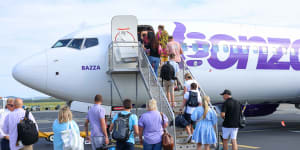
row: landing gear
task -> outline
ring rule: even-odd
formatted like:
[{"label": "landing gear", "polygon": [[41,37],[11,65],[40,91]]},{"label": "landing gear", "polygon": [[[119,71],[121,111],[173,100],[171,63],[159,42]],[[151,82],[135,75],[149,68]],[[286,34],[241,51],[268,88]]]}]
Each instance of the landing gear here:
[{"label": "landing gear", "polygon": [[295,108],[300,109],[300,104],[298,103],[299,104],[295,104]]}]

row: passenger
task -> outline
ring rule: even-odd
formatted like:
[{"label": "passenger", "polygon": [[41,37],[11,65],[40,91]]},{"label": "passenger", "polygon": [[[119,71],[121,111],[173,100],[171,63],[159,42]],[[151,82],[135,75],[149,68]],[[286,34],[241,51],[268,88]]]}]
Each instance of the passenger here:
[{"label": "passenger", "polygon": [[[174,92],[174,87],[176,86],[175,83],[176,83],[174,79],[173,79],[169,81],[163,80],[165,81],[163,81],[166,93],[168,100],[172,107],[175,107],[175,103],[174,101],[175,97]],[[175,55],[173,54],[170,55],[170,59],[169,63],[173,66],[175,74],[175,78],[176,77],[179,71],[179,66],[175,61]]]},{"label": "passenger", "polygon": [[167,47],[166,47],[168,54],[175,54],[175,58],[174,60],[178,63],[182,62],[181,61],[181,54],[183,54],[182,48],[181,47],[179,43],[175,41],[174,42],[173,36],[169,36],[168,39],[169,42],[167,43]]},{"label": "passenger", "polygon": [[188,134],[188,136],[186,140],[187,143],[191,142],[193,130],[193,126],[194,122],[191,119],[191,115],[195,109],[199,106],[201,106],[202,100],[202,99],[199,92],[197,88],[197,84],[196,83],[192,83],[191,86],[191,90],[185,93],[184,95],[184,99],[180,109],[181,113],[183,109],[185,106],[184,117],[189,124],[186,126],[186,130]]},{"label": "passenger", "polygon": [[[94,99],[94,105],[90,108],[86,117],[85,126],[85,130],[88,143],[89,142],[91,142],[92,150],[97,150],[95,149],[100,148],[104,146],[102,145],[109,144],[109,140],[107,132],[107,128],[105,120],[105,110],[101,105],[103,101],[102,96],[100,95],[96,95]],[[88,126],[90,122],[91,131],[91,135],[88,134]]]},{"label": "passenger", "polygon": [[230,137],[232,144],[232,148],[233,150],[237,150],[238,149],[237,140],[237,136],[239,125],[241,109],[241,104],[236,100],[232,98],[230,90],[225,89],[220,95],[222,95],[225,101],[223,105],[221,113],[221,117],[224,119],[223,124],[222,130],[223,142],[223,148],[224,150],[228,150],[228,143],[229,137]]},{"label": "passenger", "polygon": [[158,75],[158,70],[160,62],[160,55],[159,48],[159,44],[156,38],[155,37],[153,32],[148,32],[149,44],[150,52],[149,57],[148,57],[151,64],[153,68],[156,75],[157,77]]},{"label": "passenger", "polygon": [[139,134],[140,144],[143,144],[143,149],[146,150],[161,150],[162,148],[162,142],[163,128],[166,128],[168,125],[168,118],[163,114],[164,119],[164,123],[163,125],[162,115],[157,109],[157,101],[153,99],[152,99],[147,103],[147,107],[148,111],[146,113],[142,114],[139,120]]},{"label": "passenger", "polygon": [[162,47],[161,58],[161,64],[162,64],[167,61],[168,61],[168,57],[169,55],[166,49],[166,48],[168,41],[168,33],[165,29],[164,31],[164,27],[163,25],[159,25],[158,28],[158,32],[156,33],[156,37],[159,42],[160,46]]},{"label": "passenger", "polygon": [[[9,139],[10,149],[13,150],[32,150],[34,146],[30,145],[22,146],[23,145],[18,145],[19,142],[17,142],[18,136],[18,132],[17,128],[18,122],[19,124],[21,120],[24,119],[26,111],[23,109],[22,108],[23,104],[23,100],[19,98],[17,98],[14,102],[15,110],[7,115],[3,126],[3,130],[5,134],[9,135]],[[37,130],[38,132],[38,127],[36,122],[32,114],[30,112],[29,114],[29,119],[33,121],[36,125]]]},{"label": "passenger", "polygon": [[185,76],[184,91],[185,94],[186,92],[190,91],[191,84],[193,83],[197,83],[197,81],[192,79],[192,77],[190,73],[186,73]]},{"label": "passenger", "polygon": [[147,55],[149,56],[150,50],[149,41],[148,36],[148,32],[146,31],[142,31],[141,33],[141,37],[142,41],[141,42],[144,49]]},{"label": "passenger", "polygon": [[129,115],[129,117],[128,121],[130,133],[129,138],[127,141],[117,141],[116,144],[116,150],[134,150],[134,146],[135,142],[134,133],[138,136],[139,135],[138,126],[138,119],[136,115],[131,113],[132,105],[132,103],[130,99],[125,99],[123,102],[123,104],[124,110],[117,115],[115,115],[112,121],[112,123],[109,130],[111,131],[113,130],[115,121],[122,115],[124,116]]},{"label": "passenger", "polygon": [[5,134],[2,129],[3,127],[6,116],[10,113],[13,112],[14,108],[14,99],[10,98],[8,100],[7,98],[7,103],[5,107],[6,108],[0,115],[0,138],[2,139],[1,142],[1,150],[10,150],[9,141],[9,135]]},{"label": "passenger", "polygon": [[57,119],[53,122],[53,126],[52,127],[54,135],[53,142],[53,146],[54,150],[63,150],[64,142],[63,144],[62,136],[61,132],[66,130],[69,128],[68,125],[72,125],[78,134],[80,134],[80,132],[79,128],[77,124],[73,119],[72,121],[72,113],[69,108],[68,106],[64,106],[66,107],[62,107],[58,113],[58,119]]},{"label": "passenger", "polygon": [[197,107],[195,111],[192,114],[191,119],[197,123],[196,126],[192,139],[197,143],[197,150],[201,150],[202,145],[204,144],[205,150],[209,150],[210,148],[210,144],[216,144],[217,140],[214,128],[216,128],[217,118],[217,116],[214,110],[210,109],[209,105],[210,99],[207,95],[206,97],[205,95],[202,107]]}]

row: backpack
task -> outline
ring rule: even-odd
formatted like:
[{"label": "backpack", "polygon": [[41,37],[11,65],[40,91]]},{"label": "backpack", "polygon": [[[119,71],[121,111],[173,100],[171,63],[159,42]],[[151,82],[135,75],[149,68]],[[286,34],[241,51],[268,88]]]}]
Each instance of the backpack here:
[{"label": "backpack", "polygon": [[114,140],[124,142],[128,140],[131,133],[131,130],[129,128],[129,118],[131,114],[132,113],[126,114],[128,115],[124,115],[120,113],[119,112],[118,117],[114,122],[114,125],[112,135],[112,137]]},{"label": "backpack", "polygon": [[175,126],[181,128],[186,128],[187,125],[188,127],[189,123],[186,119],[185,119],[183,114],[178,114],[180,115],[176,116],[175,121]]},{"label": "backpack", "polygon": [[167,63],[163,65],[161,69],[160,76],[163,80],[169,81],[173,79],[173,80],[176,79],[175,76],[175,70],[173,66],[171,65],[169,61],[167,61]]},{"label": "backpack", "polygon": [[199,106],[198,97],[198,93],[196,92],[189,91],[189,98],[187,102],[187,106],[194,107],[195,107]]},{"label": "backpack", "polygon": [[33,121],[29,119],[29,110],[26,110],[25,116],[23,120],[20,121],[17,126],[18,134],[18,140],[16,141],[21,141],[23,145],[31,145],[37,142],[38,140],[38,134],[39,134],[37,130],[36,125]]}]

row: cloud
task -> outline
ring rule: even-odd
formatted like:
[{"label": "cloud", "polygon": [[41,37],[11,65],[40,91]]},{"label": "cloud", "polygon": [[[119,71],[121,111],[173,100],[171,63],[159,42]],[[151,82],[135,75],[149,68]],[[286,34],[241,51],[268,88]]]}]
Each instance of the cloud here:
[{"label": "cloud", "polygon": [[127,14],[135,15],[140,19],[144,20],[153,19],[163,20],[180,19],[215,22],[234,23],[250,24],[268,26],[300,27],[300,19],[298,19],[300,13],[299,2],[295,0],[276,1],[272,0],[177,0],[154,0],[150,1],[146,0],[55,0],[27,0],[25,1],[14,0],[10,1],[4,1],[0,3],[0,53],[0,65],[1,69],[0,74],[8,75],[9,81],[0,77],[0,82],[8,83],[20,88],[16,91],[14,87],[10,87],[4,93],[1,89],[0,95],[6,95],[7,91],[13,91],[20,96],[33,94],[35,96],[40,94],[35,92],[30,92],[24,87],[12,79],[10,75],[13,65],[25,58],[49,47],[59,38],[77,29],[84,23],[90,25],[108,23],[114,15]]}]

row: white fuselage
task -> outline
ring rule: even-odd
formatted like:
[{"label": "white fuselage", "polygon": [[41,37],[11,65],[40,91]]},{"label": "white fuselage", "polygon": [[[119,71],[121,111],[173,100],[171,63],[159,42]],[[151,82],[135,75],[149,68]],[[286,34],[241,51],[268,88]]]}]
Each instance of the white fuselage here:
[{"label": "white fuselage", "polygon": [[[300,65],[298,48],[300,44],[297,40],[300,39],[300,31],[291,29],[270,28],[251,26],[220,24],[213,24],[198,22],[184,22],[176,21],[172,22],[143,22],[142,24],[152,25],[155,30],[159,24],[163,24],[170,35],[173,35],[174,39],[187,47],[183,48],[185,60],[194,76],[200,85],[211,98],[213,103],[219,103],[223,102],[222,98],[219,94],[225,89],[230,89],[236,99],[250,103],[278,103],[283,102],[300,103],[300,71]],[[97,38],[99,45],[88,48],[75,49],[68,47],[70,43],[64,47],[51,48],[39,54],[33,56],[16,65],[13,72],[14,78],[25,85],[51,96],[66,100],[72,100],[92,103],[93,99],[96,94],[101,94],[104,99],[104,104],[111,105],[112,96],[111,87],[112,85],[110,75],[107,73],[108,69],[108,47],[111,42],[110,25],[108,24],[100,27],[87,29],[73,33],[61,39],[78,39]],[[144,100],[139,103],[145,103]],[[117,97],[115,101],[119,101]]]}]

